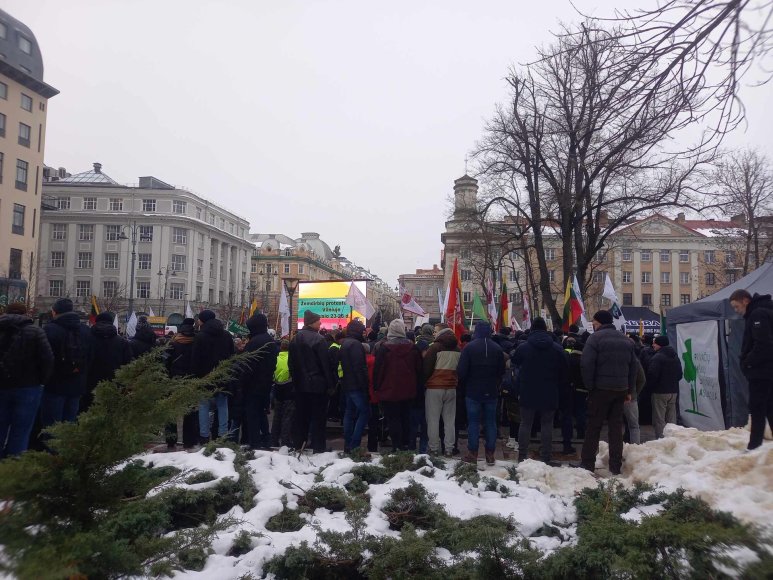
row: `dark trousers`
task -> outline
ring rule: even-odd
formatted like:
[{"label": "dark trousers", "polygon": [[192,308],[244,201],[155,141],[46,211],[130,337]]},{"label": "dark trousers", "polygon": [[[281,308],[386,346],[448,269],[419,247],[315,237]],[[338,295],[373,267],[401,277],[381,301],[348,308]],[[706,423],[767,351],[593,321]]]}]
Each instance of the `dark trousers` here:
[{"label": "dark trousers", "polygon": [[410,447],[410,440],[411,426],[410,422],[412,402],[410,399],[406,401],[385,401],[381,403],[385,418],[393,445],[393,450],[408,450]]},{"label": "dark trousers", "polygon": [[529,458],[528,452],[533,423],[537,414],[540,416],[540,426],[541,437],[540,456],[542,461],[547,462],[551,460],[554,411],[537,411],[533,409],[521,407],[520,410],[521,420],[519,428],[519,461],[523,461]]},{"label": "dark trousers", "polygon": [[773,378],[766,379],[755,379],[749,380],[749,408],[751,416],[751,430],[748,448],[753,449],[759,447],[763,441],[766,419],[773,430]]},{"label": "dark trousers", "polygon": [[34,386],[0,389],[0,459],[10,456],[16,456],[27,450],[31,433],[40,404],[43,391],[43,386],[38,385]]},{"label": "dark trousers", "polygon": [[428,438],[425,412],[425,408],[423,404],[417,407],[414,403],[411,409],[410,415],[411,427],[411,431],[408,444],[410,449],[415,450],[417,436],[419,440],[418,452],[423,454],[427,453],[428,445]]},{"label": "dark trousers", "polygon": [[292,448],[294,444],[292,436],[293,424],[295,420],[295,403],[292,398],[287,400],[275,400],[271,439],[273,447],[278,447],[282,444]]},{"label": "dark trousers", "polygon": [[73,422],[77,419],[80,403],[80,396],[57,395],[44,392],[42,398],[40,406],[41,422],[44,428],[49,426],[57,422]]},{"label": "dark trousers", "polygon": [[371,404],[368,426],[368,441],[367,446],[369,452],[378,452],[382,431],[382,420],[379,405],[375,404]]},{"label": "dark trousers", "polygon": [[326,451],[326,425],[328,396],[324,393],[320,394],[308,393],[295,393],[295,413],[296,419],[295,446],[299,450],[307,440],[307,435],[311,432],[311,447],[316,454]]},{"label": "dark trousers", "polygon": [[244,404],[243,409],[244,431],[247,437],[243,437],[245,443],[254,449],[269,446],[271,437],[268,419],[266,411],[270,404],[270,389],[266,388],[253,387],[249,387],[244,390]]},{"label": "dark trousers", "polygon": [[622,466],[623,438],[623,408],[628,391],[596,390],[590,392],[588,398],[586,435],[582,450],[581,459],[582,467],[592,471],[595,469],[595,462],[598,449],[601,430],[605,420],[608,424],[609,452],[609,469],[613,472],[619,472]]}]

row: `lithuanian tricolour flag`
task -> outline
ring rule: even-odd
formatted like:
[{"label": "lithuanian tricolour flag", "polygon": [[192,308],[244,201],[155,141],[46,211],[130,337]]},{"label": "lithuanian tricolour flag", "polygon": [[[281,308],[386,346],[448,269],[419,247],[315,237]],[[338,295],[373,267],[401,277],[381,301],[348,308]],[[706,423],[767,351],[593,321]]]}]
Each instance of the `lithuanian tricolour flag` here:
[{"label": "lithuanian tricolour flag", "polygon": [[581,317],[583,312],[582,306],[576,295],[573,287],[571,278],[567,278],[567,282],[562,320],[562,329],[565,333],[569,331],[569,326],[573,324],[577,324]]},{"label": "lithuanian tricolour flag", "polygon": [[89,316],[89,324],[93,326],[95,324],[96,318],[100,313],[100,310],[97,303],[96,297],[93,294],[91,297],[91,308]]}]

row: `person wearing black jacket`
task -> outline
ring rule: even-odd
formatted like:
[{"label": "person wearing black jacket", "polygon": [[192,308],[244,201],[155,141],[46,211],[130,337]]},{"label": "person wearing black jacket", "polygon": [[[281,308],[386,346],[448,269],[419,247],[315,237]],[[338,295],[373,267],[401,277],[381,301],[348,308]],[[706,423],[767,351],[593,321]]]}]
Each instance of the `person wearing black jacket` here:
[{"label": "person wearing black jacket", "polygon": [[[217,320],[214,312],[210,310],[203,310],[199,315],[200,332],[195,336],[191,354],[192,360],[193,374],[198,377],[203,377],[210,373],[220,362],[229,358],[236,352],[233,340],[230,335],[225,329],[221,321]],[[199,434],[201,443],[205,443],[210,437],[210,419],[209,414],[211,406],[216,405],[218,421],[217,436],[222,437],[228,434],[228,395],[221,390],[213,396],[200,402],[199,407]]]},{"label": "person wearing black jacket", "polygon": [[271,447],[271,436],[267,414],[270,404],[270,396],[274,373],[277,361],[278,347],[276,343],[268,333],[268,322],[266,317],[263,313],[258,313],[248,319],[246,324],[250,332],[249,341],[245,347],[244,352],[259,352],[259,359],[251,361],[245,365],[245,370],[242,376],[242,385],[244,400],[244,422],[246,443],[253,449]]},{"label": "person wearing black jacket", "polygon": [[133,358],[137,358],[150,351],[156,346],[157,338],[155,333],[149,324],[145,316],[140,316],[136,328],[135,335],[130,340],[130,344],[132,352]]},{"label": "person wearing black jacket", "polygon": [[89,408],[93,400],[94,389],[100,381],[114,379],[115,371],[132,360],[132,352],[129,342],[119,335],[113,323],[113,314],[106,312],[97,315],[95,323],[91,328],[91,333],[93,338],[94,356],[92,363],[89,369],[87,389],[81,400],[81,413]]},{"label": "person wearing black jacket", "polygon": [[342,341],[339,356],[342,372],[341,382],[346,404],[343,421],[345,453],[360,447],[363,432],[368,423],[370,408],[369,404],[368,375],[365,346],[363,346],[365,327],[360,321],[355,319],[347,325],[345,337]]},{"label": "person wearing black jacket", "polygon": [[23,303],[11,303],[0,318],[0,459],[10,456],[16,456],[27,450],[31,431],[39,408],[43,390],[43,384],[51,373],[54,361],[53,353],[43,330],[33,324],[33,320],[26,315],[27,309]]},{"label": "person wearing black jacket", "polygon": [[45,325],[44,329],[54,356],[54,368],[45,385],[40,411],[41,426],[45,428],[59,421],[74,422],[77,417],[81,398],[86,391],[88,384],[88,373],[93,357],[93,337],[88,327],[82,323],[77,313],[73,312],[73,302],[68,298],[61,298],[56,301],[52,309],[53,320]]},{"label": "person wearing black jacket", "polygon": [[747,290],[736,290],[730,297],[730,302],[736,313],[742,315],[746,321],[740,357],[741,369],[749,383],[749,408],[751,416],[750,438],[747,449],[752,450],[762,445],[766,419],[773,430],[773,302],[770,295],[760,295],[756,293],[752,297]]},{"label": "person wearing black jacket", "polygon": [[[195,334],[195,322],[193,318],[186,318],[178,328],[178,332],[171,340],[168,347],[166,361],[166,366],[170,377],[181,377],[193,375],[192,351]],[[189,411],[183,418],[182,439],[184,449],[193,448],[199,441],[198,416],[198,408]],[[167,433],[167,443],[171,446],[177,444],[177,424],[170,424]]]},{"label": "person wearing black jacket", "polygon": [[303,317],[304,325],[291,343],[289,353],[288,364],[295,388],[296,418],[295,446],[297,450],[305,445],[310,429],[311,431],[311,445],[315,453],[326,452],[326,426],[327,404],[329,393],[334,392],[336,381],[330,364],[327,341],[318,333],[321,323],[320,316],[306,309]]},{"label": "person wearing black jacket", "polygon": [[682,367],[676,351],[671,347],[667,336],[659,336],[654,339],[653,349],[655,353],[650,359],[646,369],[646,382],[651,391],[652,409],[652,417],[656,438],[662,438],[665,424],[670,423],[676,423],[676,406],[679,389],[679,383],[683,375]]}]

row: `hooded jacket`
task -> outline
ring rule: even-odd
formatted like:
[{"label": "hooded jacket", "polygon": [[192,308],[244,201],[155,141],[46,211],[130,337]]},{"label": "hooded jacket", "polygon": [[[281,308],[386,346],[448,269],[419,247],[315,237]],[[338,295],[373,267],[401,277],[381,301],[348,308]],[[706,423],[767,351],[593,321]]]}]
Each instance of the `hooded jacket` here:
[{"label": "hooded jacket", "polygon": [[330,366],[327,341],[315,330],[304,327],[299,331],[290,345],[288,364],[296,393],[305,393],[323,395],[335,389],[336,381],[333,371]]},{"label": "hooded jacket", "polygon": [[383,343],[376,353],[373,373],[374,389],[379,401],[396,402],[414,400],[421,388],[422,374],[422,357],[418,348],[410,339],[397,337],[389,339]]},{"label": "hooded jacket", "polygon": [[132,350],[128,341],[118,335],[117,331],[112,323],[100,321],[90,328],[93,339],[94,349],[94,357],[88,375],[88,390],[93,390],[100,381],[114,379],[115,371],[132,360]]},{"label": "hooded jacket", "polygon": [[434,330],[432,324],[426,323],[421,327],[419,335],[416,340],[416,344],[419,349],[422,353],[426,351],[432,343],[434,339]]},{"label": "hooded jacket", "polygon": [[340,363],[342,371],[342,386],[345,391],[368,391],[368,377],[365,347],[363,343],[363,333],[365,329],[364,325],[358,320],[353,320],[347,326],[346,338],[342,341],[340,349]]},{"label": "hooded jacket", "polygon": [[[0,316],[0,333],[14,333],[9,346],[9,351],[0,354],[0,359],[9,356],[9,363],[10,379],[3,378],[1,388],[14,388],[44,385],[53,370],[54,356],[45,332],[33,324],[33,320],[28,316],[17,314],[5,314]],[[20,341],[14,340],[17,335]]]},{"label": "hooded jacket", "polygon": [[539,330],[530,332],[527,341],[515,350],[511,363],[518,367],[518,382],[519,404],[524,408],[542,411],[549,411],[557,409],[559,405],[559,395],[562,389],[566,389],[569,381],[568,362],[568,356],[559,344],[555,342],[553,335],[545,331]]},{"label": "hooded jacket", "polygon": [[665,346],[657,350],[650,360],[646,373],[647,377],[647,384],[653,394],[677,394],[679,391],[679,383],[683,375],[682,366],[677,353],[672,346]]},{"label": "hooded jacket", "polygon": [[170,344],[169,351],[169,356],[167,359],[167,368],[171,377],[186,376],[190,376],[194,374],[193,368],[192,355],[195,334],[193,326],[181,325],[178,329],[177,333]]},{"label": "hooded jacket", "polygon": [[235,350],[233,339],[223,326],[222,322],[216,319],[206,320],[200,331],[195,337],[191,355],[193,363],[193,374],[198,377],[203,377],[210,373],[221,361],[229,358],[234,354]]},{"label": "hooded jacket", "polygon": [[[54,356],[54,369],[45,385],[47,393],[64,396],[81,396],[86,392],[88,373],[93,357],[93,339],[89,328],[81,323],[78,313],[68,312],[56,316],[52,321],[45,325],[44,329]],[[80,356],[79,357],[82,367],[79,373],[63,372],[61,368],[57,368],[57,360],[61,361],[64,357],[69,333],[77,333]]]},{"label": "hooded jacket", "polygon": [[505,371],[505,356],[502,348],[491,339],[491,327],[489,323],[480,322],[476,324],[473,339],[461,352],[457,371],[459,387],[465,390],[466,396],[477,401],[496,399],[499,393],[499,385]]},{"label": "hooded jacket", "polygon": [[156,345],[157,336],[151,327],[145,323],[137,327],[135,336],[131,338],[129,342],[131,347],[132,353],[134,358],[137,358],[153,349]]},{"label": "hooded jacket", "polygon": [[427,389],[455,389],[458,383],[457,368],[460,356],[460,351],[455,334],[452,329],[444,329],[439,332],[431,346],[425,352],[423,363],[423,377]]},{"label": "hooded jacket", "polygon": [[590,391],[596,389],[628,392],[632,397],[636,398],[636,384],[639,365],[633,342],[615,328],[613,324],[605,324],[590,336],[585,343],[581,360],[584,386]]},{"label": "hooded jacket", "polygon": [[760,295],[755,292],[744,316],[746,321],[740,357],[741,369],[747,379],[770,379],[773,375],[773,302],[770,295]]},{"label": "hooded jacket", "polygon": [[246,324],[250,332],[250,338],[244,349],[244,352],[261,352],[259,360],[251,361],[245,365],[245,371],[242,377],[242,384],[246,389],[256,388],[268,391],[272,387],[274,372],[276,368],[278,352],[278,345],[268,333],[268,324],[265,315],[257,314],[248,319]]}]

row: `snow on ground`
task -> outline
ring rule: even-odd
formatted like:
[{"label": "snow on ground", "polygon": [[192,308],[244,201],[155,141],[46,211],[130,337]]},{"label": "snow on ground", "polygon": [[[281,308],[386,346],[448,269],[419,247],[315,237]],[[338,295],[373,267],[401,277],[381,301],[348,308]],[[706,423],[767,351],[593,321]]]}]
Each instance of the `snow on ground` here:
[{"label": "snow on ground", "polygon": [[[572,504],[575,494],[583,488],[597,486],[596,478],[584,470],[567,467],[551,467],[530,459],[517,467],[518,482],[509,480],[507,470],[511,463],[502,461],[480,473],[482,480],[475,488],[469,483],[460,484],[450,476],[457,461],[447,461],[446,469],[425,470],[399,473],[383,485],[370,485],[371,510],[366,520],[369,532],[376,535],[397,536],[397,532],[390,530],[387,519],[381,510],[391,491],[415,480],[422,484],[452,516],[467,518],[482,514],[512,515],[519,530],[539,549],[549,552],[576,538],[576,512]],[[672,490],[683,487],[690,493],[701,497],[714,507],[731,512],[743,520],[767,526],[773,521],[773,446],[768,441],[758,451],[744,452],[749,433],[738,428],[720,432],[705,432],[668,425],[665,438],[636,446],[626,446],[622,481],[626,486],[642,480]],[[305,540],[312,544],[316,536],[313,524],[323,529],[345,531],[350,528],[342,513],[319,509],[312,515],[304,516],[308,523],[300,531],[283,533],[266,531],[268,519],[282,511],[284,499],[290,508],[296,508],[299,496],[316,484],[345,486],[352,478],[351,470],[358,464],[333,452],[310,456],[290,454],[283,448],[278,451],[258,451],[248,464],[257,490],[256,507],[245,513],[240,507],[233,508],[226,516],[235,516],[241,523],[221,534],[213,543],[213,552],[202,572],[178,572],[174,578],[232,580],[249,573],[260,578],[264,562]],[[233,452],[221,448],[223,460],[197,453],[180,452],[142,456],[156,466],[171,465],[183,469],[209,470],[219,478],[238,477],[232,466]],[[257,533],[252,550],[240,557],[225,556],[241,529]],[[647,506],[632,510],[623,517],[635,521],[658,512],[662,506]],[[547,523],[561,528],[563,537],[529,537]],[[597,459],[597,473],[604,474],[609,449],[603,444]],[[492,478],[508,492],[487,491],[484,478]]]}]

